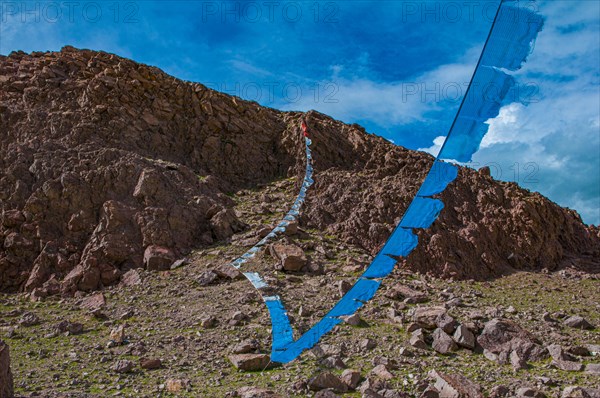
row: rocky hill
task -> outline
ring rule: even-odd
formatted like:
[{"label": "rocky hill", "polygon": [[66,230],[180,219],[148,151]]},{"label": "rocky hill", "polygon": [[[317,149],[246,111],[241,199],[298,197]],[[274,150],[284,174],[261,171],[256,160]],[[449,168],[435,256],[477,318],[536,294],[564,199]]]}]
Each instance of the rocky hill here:
[{"label": "rocky hill", "polygon": [[295,361],[273,368],[269,357],[271,321],[258,293],[228,264],[269,232],[290,207],[303,179],[305,158],[299,120],[305,118],[310,128],[315,174],[299,222],[243,267],[260,272],[285,303],[296,335],[306,331],[344,294],[381,246],[411,200],[432,161],[432,156],[396,146],[356,125],[348,125],[318,113],[282,112],[207,89],[201,84],[180,81],[158,70],[111,54],[66,47],[59,53],[12,53],[0,61],[0,397],[147,397],[358,397],[369,398],[596,397],[600,371],[599,306],[600,239],[598,227],[584,225],[576,212],[560,207],[540,195],[491,178],[488,170],[459,169],[459,178],[441,195],[446,207],[431,229],[420,232],[420,244],[383,282],[380,294]]},{"label": "rocky hill", "polygon": [[[201,84],[181,81],[158,70],[111,54],[66,47],[60,52],[26,54],[18,51],[0,59],[0,290],[71,294],[78,290],[92,290],[116,283],[131,268],[162,269],[190,251],[224,241],[246,228],[233,210],[232,194],[243,188],[253,188],[282,177],[301,177],[305,159],[298,127],[301,113],[279,111],[210,90]],[[461,168],[459,177],[441,197],[447,206],[433,227],[422,234],[421,243],[405,262],[407,268],[446,277],[484,279],[517,270],[557,269],[567,264],[597,273],[600,266],[600,240],[598,228],[585,226],[576,212],[562,208],[536,193],[531,193],[514,184],[495,181],[485,172]],[[339,236],[343,241],[360,246],[373,255],[381,246],[414,194],[432,160],[431,156],[399,147],[364,131],[360,126],[344,124],[314,111],[306,115],[314,141],[315,186],[311,188],[301,222],[305,226]]]}]

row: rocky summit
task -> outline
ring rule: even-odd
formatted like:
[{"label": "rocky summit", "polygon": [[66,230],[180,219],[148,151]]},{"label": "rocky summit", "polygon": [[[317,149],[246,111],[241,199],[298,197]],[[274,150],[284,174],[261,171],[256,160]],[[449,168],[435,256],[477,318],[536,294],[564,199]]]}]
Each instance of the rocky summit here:
[{"label": "rocky summit", "polygon": [[382,246],[417,191],[434,159],[430,155],[397,146],[355,124],[348,125],[317,112],[283,112],[208,89],[201,84],[181,81],[153,67],[106,53],[65,47],[59,52],[0,55],[0,390],[0,396],[88,397],[223,396],[503,397],[524,396],[597,397],[600,313],[600,229],[583,224],[579,215],[513,183],[493,180],[488,171],[460,167],[458,178],[440,195],[446,207],[430,229],[419,232],[419,245],[383,283],[382,292],[301,358],[282,367],[269,362],[270,321],[257,292],[228,263],[266,235],[290,208],[303,180],[306,159],[300,121],[305,118],[311,135],[315,185],[309,188],[299,221],[248,265],[280,291],[296,330],[302,334],[338,300]]}]

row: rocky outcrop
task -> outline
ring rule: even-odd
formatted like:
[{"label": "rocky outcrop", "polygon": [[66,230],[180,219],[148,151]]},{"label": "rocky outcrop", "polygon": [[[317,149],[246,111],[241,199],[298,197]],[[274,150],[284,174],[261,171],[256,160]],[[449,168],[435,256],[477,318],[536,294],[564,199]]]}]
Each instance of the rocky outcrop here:
[{"label": "rocky outcrop", "polygon": [[486,357],[492,358],[502,363],[506,363],[513,353],[521,359],[525,361],[537,361],[545,359],[549,356],[548,350],[542,346],[540,340],[531,333],[522,328],[516,323],[512,321],[503,319],[493,319],[485,324],[483,331],[477,338],[477,342],[487,353]]},{"label": "rocky outcrop", "polygon": [[[304,152],[298,128],[300,113],[278,111],[207,89],[201,84],[180,81],[158,70],[111,54],[65,47],[61,52],[25,54],[17,51],[0,60],[0,291],[36,290],[40,295],[90,290],[117,283],[127,271],[141,267],[165,269],[169,260],[179,258],[191,250],[224,240],[246,227],[236,218],[231,193],[282,177],[303,176]],[[540,195],[523,190],[515,184],[495,182],[489,175],[462,168],[456,181],[441,195],[446,207],[438,221],[427,231],[419,231],[420,245],[401,265],[446,277],[482,279],[518,269],[552,269],[569,264],[596,272],[600,266],[600,236],[597,228],[585,226],[574,211],[563,209]],[[315,183],[307,196],[300,224],[329,232],[374,254],[388,236],[422,181],[433,159],[429,155],[405,149],[366,132],[360,126],[343,124],[317,112],[306,114],[313,144]]]},{"label": "rocky outcrop", "polygon": [[13,377],[11,371],[10,364],[10,360],[9,347],[4,342],[0,340],[0,398],[12,398],[14,393],[13,386]]}]

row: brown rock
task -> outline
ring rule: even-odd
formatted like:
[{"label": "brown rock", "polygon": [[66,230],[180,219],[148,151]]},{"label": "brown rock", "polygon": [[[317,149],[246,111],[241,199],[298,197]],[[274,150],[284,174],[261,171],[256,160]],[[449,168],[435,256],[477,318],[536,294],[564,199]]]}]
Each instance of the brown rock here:
[{"label": "brown rock", "polygon": [[181,379],[168,379],[165,384],[167,392],[181,392],[189,388],[190,384],[191,383],[187,380]]},{"label": "brown rock", "polygon": [[435,379],[435,383],[434,387],[439,391],[439,398],[483,398],[480,386],[461,375],[457,374],[450,375],[437,372],[435,371],[430,372],[430,376]]},{"label": "brown rock", "polygon": [[309,380],[308,385],[309,389],[313,391],[318,391],[322,390],[329,389],[335,392],[343,393],[348,391],[348,385],[342,381],[339,377],[329,372],[323,372]]},{"label": "brown rock", "polygon": [[502,352],[507,361],[511,351],[516,351],[520,358],[526,361],[537,361],[542,360],[548,357],[548,353],[546,349],[540,345],[540,341],[530,333],[523,329],[517,323],[507,320],[493,319],[485,324],[484,329],[481,334],[476,340],[485,351],[500,356]]},{"label": "brown rock", "polygon": [[453,336],[454,341],[460,346],[470,349],[474,349],[476,341],[476,339],[474,335],[465,325],[461,324],[457,328]]},{"label": "brown rock", "polygon": [[430,329],[434,329],[437,327],[436,322],[437,318],[442,315],[446,313],[446,309],[443,307],[417,307],[414,312],[413,317],[413,321],[423,328]]},{"label": "brown rock", "polygon": [[595,398],[590,395],[587,390],[583,388],[578,386],[568,386],[562,391],[561,398]]},{"label": "brown rock", "polygon": [[454,351],[458,350],[458,347],[454,340],[444,331],[440,328],[436,328],[432,335],[433,339],[432,348],[439,353],[444,355]]},{"label": "brown rock", "polygon": [[381,364],[376,366],[372,369],[371,374],[381,379],[385,380],[389,380],[393,379],[394,376],[385,365]]},{"label": "brown rock", "polygon": [[272,256],[279,260],[278,268],[287,271],[299,271],[306,265],[307,259],[302,249],[295,245],[273,244],[270,249]]},{"label": "brown rock", "polygon": [[516,398],[524,398],[528,397],[537,398],[545,398],[546,396],[544,393],[534,388],[528,387],[522,387],[516,390]]},{"label": "brown rock", "polygon": [[121,278],[121,283],[125,286],[133,286],[141,284],[141,277],[139,273],[136,269],[134,269],[127,271]]},{"label": "brown rock", "polygon": [[595,327],[591,324],[584,318],[580,316],[571,316],[564,321],[564,324],[572,328],[587,330],[591,330]]},{"label": "brown rock", "polygon": [[103,293],[95,293],[83,299],[80,305],[81,308],[91,311],[99,310],[106,305],[106,301]]},{"label": "brown rock", "polygon": [[239,270],[232,266],[228,264],[223,264],[212,271],[221,278],[235,280],[244,278],[243,277],[243,275]]},{"label": "brown rock", "polygon": [[170,265],[174,262],[175,256],[171,250],[167,248],[153,245],[147,247],[144,253],[144,264],[148,270],[157,271],[161,271],[170,269]]},{"label": "brown rock", "polygon": [[123,344],[123,341],[124,343],[126,337],[125,332],[125,327],[123,324],[112,329],[110,333],[110,337],[111,341],[117,344]]},{"label": "brown rock", "polygon": [[452,317],[446,313],[445,313],[438,315],[438,316],[435,321],[437,327],[441,329],[448,334],[453,334],[458,325],[458,322]]},{"label": "brown rock", "polygon": [[140,359],[140,367],[147,370],[151,370],[160,369],[162,366],[162,361],[159,359],[147,359],[144,358]]},{"label": "brown rock", "polygon": [[342,372],[341,379],[341,381],[345,383],[351,390],[355,390],[358,386],[362,378],[362,377],[359,371],[352,369],[347,369]]},{"label": "brown rock", "polygon": [[8,345],[4,342],[0,340],[0,397],[5,398],[12,398],[14,393],[13,378],[10,365],[10,356],[9,349]]},{"label": "brown rock", "polygon": [[425,293],[414,290],[407,286],[403,285],[396,285],[386,293],[389,298],[403,300],[410,304],[421,303],[428,301],[428,297]]},{"label": "brown rock", "polygon": [[119,360],[115,362],[116,363],[112,366],[112,370],[118,373],[128,373],[132,371],[134,367],[135,366],[133,362],[129,360]]},{"label": "brown rock", "polygon": [[238,394],[240,398],[282,398],[282,396],[269,389],[260,388],[256,387],[246,386],[241,388],[237,390],[237,394]]},{"label": "brown rock", "polygon": [[271,362],[269,355],[263,354],[254,354],[248,353],[246,354],[242,354],[230,355],[229,358],[233,365],[237,368],[244,371],[261,371],[267,368]]},{"label": "brown rock", "polygon": [[585,366],[585,372],[589,374],[596,375],[600,375],[600,364],[598,363],[590,363],[586,365]]}]

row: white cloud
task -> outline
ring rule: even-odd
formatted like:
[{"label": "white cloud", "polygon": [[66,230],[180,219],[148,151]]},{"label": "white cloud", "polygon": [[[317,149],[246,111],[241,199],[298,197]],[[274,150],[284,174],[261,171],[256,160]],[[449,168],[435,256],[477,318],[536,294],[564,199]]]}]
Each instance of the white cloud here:
[{"label": "white cloud", "polygon": [[446,136],[437,136],[433,141],[433,145],[429,147],[425,148],[420,148],[417,150],[422,151],[429,153],[434,156],[437,156],[446,138]]}]

